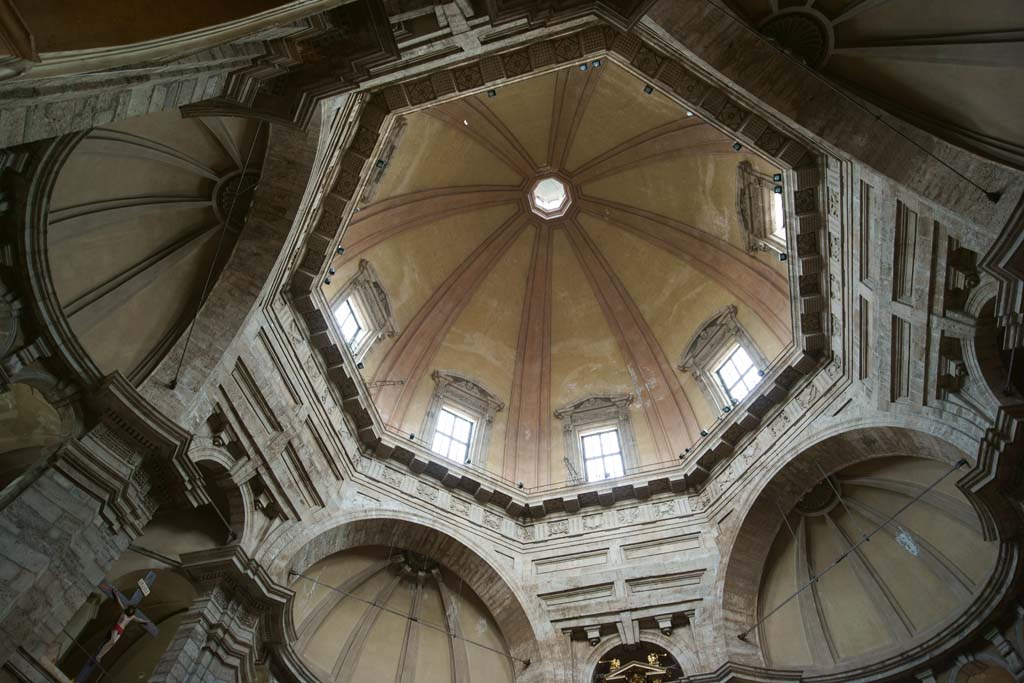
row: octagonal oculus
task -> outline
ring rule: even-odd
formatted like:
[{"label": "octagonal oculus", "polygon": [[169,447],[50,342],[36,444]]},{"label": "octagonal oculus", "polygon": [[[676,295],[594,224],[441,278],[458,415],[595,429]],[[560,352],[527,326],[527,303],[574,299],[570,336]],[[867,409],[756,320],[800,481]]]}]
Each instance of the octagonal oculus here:
[{"label": "octagonal oculus", "polygon": [[556,177],[546,177],[535,182],[529,192],[529,203],[534,213],[546,219],[552,219],[561,217],[565,215],[572,201],[567,185]]}]

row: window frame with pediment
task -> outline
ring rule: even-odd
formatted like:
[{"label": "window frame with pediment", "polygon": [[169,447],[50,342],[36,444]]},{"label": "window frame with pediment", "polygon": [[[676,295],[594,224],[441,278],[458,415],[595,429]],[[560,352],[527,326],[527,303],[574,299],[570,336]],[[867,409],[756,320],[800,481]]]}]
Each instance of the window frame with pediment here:
[{"label": "window frame with pediment", "polygon": [[688,342],[681,356],[677,369],[691,374],[711,406],[718,411],[723,411],[726,407],[730,408],[735,404],[716,375],[718,368],[737,345],[746,351],[757,370],[762,373],[767,369],[768,361],[753,339],[737,319],[737,308],[733,304],[718,310],[701,325]]},{"label": "window frame with pediment", "polygon": [[350,344],[349,349],[357,362],[362,361],[377,342],[386,337],[393,337],[397,331],[390,299],[375,270],[368,260],[362,258],[356,272],[332,298],[330,306],[333,314],[346,302],[353,306],[357,317],[366,327],[366,331],[353,349]]},{"label": "window frame with pediment", "polygon": [[554,411],[554,417],[561,422],[565,452],[564,461],[566,468],[567,480],[573,484],[587,483],[582,440],[584,436],[606,428],[617,429],[623,469],[626,474],[639,465],[639,454],[629,412],[634,397],[630,394],[615,395],[592,395],[566,405]]},{"label": "window frame with pediment", "polygon": [[429,446],[433,441],[441,409],[447,407],[458,413],[462,413],[472,421],[475,433],[471,437],[467,464],[483,467],[487,461],[495,414],[504,408],[504,404],[496,395],[474,379],[453,371],[435,370],[431,376],[436,384],[421,427],[421,431]]},{"label": "window frame with pediment", "polygon": [[[786,253],[786,213],[783,205],[781,236],[775,232],[772,214],[776,193],[774,188],[782,183],[774,181],[772,176],[755,170],[752,164],[746,160],[739,163],[737,167],[737,205],[742,229],[747,236],[747,249],[752,252],[773,250],[778,253]],[[778,193],[778,197],[784,200],[784,195]]]}]

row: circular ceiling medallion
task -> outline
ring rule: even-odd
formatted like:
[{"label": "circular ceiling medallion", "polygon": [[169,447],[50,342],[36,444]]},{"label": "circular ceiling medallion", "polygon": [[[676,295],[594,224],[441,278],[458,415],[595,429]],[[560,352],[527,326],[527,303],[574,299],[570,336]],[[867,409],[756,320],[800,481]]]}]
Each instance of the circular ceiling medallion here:
[{"label": "circular ceiling medallion", "polygon": [[572,201],[567,185],[557,178],[549,176],[538,180],[534,183],[529,192],[529,203],[534,213],[546,219],[560,218],[565,215]]},{"label": "circular ceiling medallion", "polygon": [[804,61],[808,65],[815,68],[821,68],[829,57],[833,43],[831,27],[822,15],[812,11],[797,8],[772,15],[760,25],[760,32],[776,41],[787,50]]}]

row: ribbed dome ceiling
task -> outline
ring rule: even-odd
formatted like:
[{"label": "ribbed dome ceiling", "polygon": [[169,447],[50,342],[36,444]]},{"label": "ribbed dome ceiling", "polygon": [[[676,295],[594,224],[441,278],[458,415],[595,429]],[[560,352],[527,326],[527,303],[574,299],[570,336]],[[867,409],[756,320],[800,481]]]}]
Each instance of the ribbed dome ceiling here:
[{"label": "ribbed dome ceiling", "polygon": [[[936,461],[903,456],[876,459],[844,469],[831,479],[844,497],[841,502],[826,482],[819,483],[787,517],[793,533],[784,524],[774,543],[763,576],[758,610],[767,617],[759,632],[772,667],[830,666],[845,664],[866,653],[906,649],[906,641],[922,637],[975,600],[996,560],[997,544],[984,542],[976,513],[955,485],[955,477],[948,477],[932,490],[926,489],[948,471],[948,466]],[[812,578],[823,573],[839,556],[918,495],[920,499],[803,592],[770,616],[766,616]]]},{"label": "ribbed dome ceiling", "polygon": [[504,637],[485,607],[461,579],[433,561],[410,552],[370,546],[335,554],[310,567],[304,574],[314,580],[299,578],[291,587],[296,593],[292,611],[298,637],[296,650],[310,668],[322,681],[400,681],[404,683],[432,683],[453,680],[469,683],[512,683],[513,675]]},{"label": "ribbed dome ceiling", "polygon": [[[748,251],[737,205],[737,166],[745,160],[768,175],[777,171],[759,157],[732,149],[734,141],[657,92],[645,94],[645,83],[606,59],[598,68],[562,70],[416,112],[397,122],[384,146],[397,145],[382,174],[371,180],[341,242],[346,250],[333,264],[337,271],[324,293],[334,301],[366,260],[377,275],[393,312],[395,334],[376,343],[364,358],[363,379],[376,382],[375,403],[385,423],[401,434],[421,433],[439,371],[470,378],[501,402],[493,422],[484,466],[497,474],[530,486],[565,482],[564,445],[556,409],[593,396],[633,396],[628,409],[640,465],[675,459],[717,415],[691,376],[677,368],[685,346],[700,326],[724,306],[736,305],[738,320],[769,360],[791,341],[787,270],[774,254]],[[568,204],[549,219],[537,214],[530,199],[548,177],[565,185]]]}]

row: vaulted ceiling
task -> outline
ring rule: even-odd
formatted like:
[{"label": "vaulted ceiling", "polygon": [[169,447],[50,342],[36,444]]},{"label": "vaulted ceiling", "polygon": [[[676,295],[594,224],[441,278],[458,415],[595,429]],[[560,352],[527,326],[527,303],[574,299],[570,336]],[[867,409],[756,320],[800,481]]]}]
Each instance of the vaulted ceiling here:
[{"label": "vaulted ceiling", "polygon": [[748,23],[842,86],[905,119],[955,143],[1021,167],[1024,163],[1024,98],[1024,4],[1016,0],[988,0],[980,4],[953,0],[736,0],[724,0]]},{"label": "vaulted ceiling", "polygon": [[[324,293],[335,298],[365,258],[374,268],[391,301],[397,334],[376,344],[364,359],[364,380],[394,383],[374,388],[375,402],[385,424],[402,433],[419,433],[434,387],[433,370],[454,371],[484,386],[505,404],[495,417],[486,467],[511,480],[539,486],[565,481],[564,451],[555,409],[593,395],[633,395],[630,414],[641,464],[675,459],[717,415],[691,376],[678,369],[681,354],[698,327],[722,307],[736,305],[738,318],[767,358],[774,358],[791,340],[787,269],[773,253],[749,252],[737,207],[737,165],[746,159],[765,174],[776,171],[762,159],[732,146],[734,141],[657,92],[645,93],[645,83],[607,60],[598,67],[565,69],[415,112],[395,124],[390,142],[397,144],[382,176],[368,186],[343,238],[344,254],[335,258],[336,274]],[[568,186],[572,202],[564,216],[548,221],[531,211],[526,197],[539,179],[555,175]]]}]

